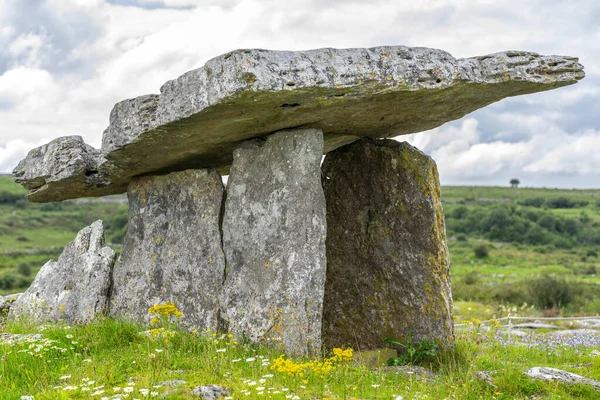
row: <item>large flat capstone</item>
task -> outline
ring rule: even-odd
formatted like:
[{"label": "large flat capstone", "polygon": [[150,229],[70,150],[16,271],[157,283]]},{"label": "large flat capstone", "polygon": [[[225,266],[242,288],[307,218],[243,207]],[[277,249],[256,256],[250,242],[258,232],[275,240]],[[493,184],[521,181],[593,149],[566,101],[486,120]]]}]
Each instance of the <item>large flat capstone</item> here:
[{"label": "large flat capstone", "polygon": [[345,346],[363,350],[385,347],[385,339],[390,338],[405,342],[411,338],[417,344],[421,340],[435,340],[442,344],[450,344],[454,341],[449,262],[437,169],[433,160],[409,144],[388,140],[364,139],[327,154],[323,166],[323,183],[327,207],[327,275],[324,300],[323,321],[323,341],[326,348]]},{"label": "large flat capstone", "polygon": [[[299,127],[320,129],[324,132],[325,152],[363,137],[383,138],[424,131],[461,117],[477,109],[507,97],[537,92],[572,84],[584,77],[583,67],[574,57],[542,56],[532,52],[510,51],[472,58],[457,59],[443,50],[399,46],[385,46],[366,49],[324,49],[301,51],[238,50],[212,59],[203,67],[189,72],[163,85],[159,94],[147,95],[119,102],[111,112],[110,123],[103,136],[101,151],[91,149],[79,139],[60,139],[30,152],[14,171],[16,181],[29,189],[28,199],[43,202],[124,192],[134,176],[198,168],[215,167],[227,170],[231,164],[233,151],[244,140],[265,136],[282,129]],[[79,160],[71,168],[63,168],[70,160]],[[61,162],[42,162],[54,158]]]},{"label": "large flat capstone", "polygon": [[228,186],[223,225],[223,245],[228,265],[227,277],[221,298],[222,317],[228,322],[230,332],[249,339],[277,345],[291,354],[317,354],[321,347],[321,322],[323,293],[325,281],[325,240],[326,236],[325,199],[322,188],[320,164],[323,150],[323,132],[313,129],[278,132],[268,137],[262,145],[250,144],[235,151]]},{"label": "large flat capstone", "polygon": [[10,307],[9,317],[16,318],[22,318],[32,322],[58,321],[62,320],[68,323],[80,323],[89,322],[97,316],[106,314],[107,308],[110,284],[111,270],[116,258],[116,253],[104,244],[104,230],[102,221],[97,221],[79,232],[74,240],[66,246],[57,261],[51,260],[42,267],[31,285]]},{"label": "large flat capstone", "polygon": [[182,325],[192,329],[216,329],[218,324],[218,296],[225,277],[225,265],[219,224],[224,191],[221,178],[216,170],[188,170],[159,176],[140,177],[133,180],[128,188],[129,208],[129,224],[121,255],[114,268],[110,310],[111,315],[147,322],[153,317],[147,311],[154,305],[173,302],[184,315],[181,319]]}]

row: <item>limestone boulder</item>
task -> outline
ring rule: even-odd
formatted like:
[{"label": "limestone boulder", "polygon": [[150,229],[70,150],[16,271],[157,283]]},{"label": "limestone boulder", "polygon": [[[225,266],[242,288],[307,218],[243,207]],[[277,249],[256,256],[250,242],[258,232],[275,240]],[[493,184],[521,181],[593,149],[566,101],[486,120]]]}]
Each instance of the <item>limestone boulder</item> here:
[{"label": "limestone boulder", "polygon": [[227,397],[233,390],[217,385],[213,385],[199,386],[195,387],[191,392],[192,397],[197,397],[201,399],[208,400],[216,400]]},{"label": "limestone boulder", "polygon": [[21,293],[17,293],[13,294],[4,296],[0,296],[0,316],[2,312],[8,312],[8,311],[16,300],[23,294]]},{"label": "limestone boulder", "polygon": [[575,57],[545,56],[530,52],[510,51],[459,60],[442,50],[401,46],[382,46],[373,48],[337,49],[330,48],[304,51],[237,50],[214,58],[201,67],[164,84],[158,94],[145,95],[118,103],[111,112],[110,123],[103,136],[101,154],[105,159],[91,175],[81,174],[80,170],[62,171],[57,165],[38,172],[36,153],[43,152],[44,146],[30,154],[13,172],[22,184],[30,190],[29,200],[43,202],[85,196],[97,196],[125,191],[128,183],[133,177],[154,172],[162,173],[194,168],[216,167],[226,171],[231,164],[233,151],[243,141],[264,136],[279,130],[297,127],[315,128],[323,131],[326,152],[362,137],[390,137],[427,130],[459,118],[475,110],[507,97],[548,90],[575,83],[584,77],[583,67]]},{"label": "limestone boulder", "polygon": [[225,277],[225,263],[221,244],[220,219],[224,191],[220,175],[214,170],[187,170],[160,176],[139,177],[133,180],[128,188],[129,210],[129,223],[121,255],[114,268],[110,312],[112,316],[126,318],[147,323],[153,317],[147,313],[150,307],[172,301],[184,315],[181,319],[183,326],[193,329],[216,329],[218,322],[218,296]]},{"label": "limestone boulder", "polygon": [[578,384],[590,386],[597,391],[600,391],[600,382],[566,371],[549,367],[535,367],[525,371],[525,374],[534,379],[549,381],[557,381],[569,385]]},{"label": "limestone boulder", "polygon": [[320,165],[323,149],[323,132],[311,129],[276,132],[261,144],[251,144],[236,150],[229,178],[223,225],[223,244],[228,266],[227,277],[221,298],[222,317],[228,324],[230,332],[251,340],[274,343],[290,354],[316,354],[320,350],[322,305],[325,276],[325,240],[326,236],[325,201],[320,179]]},{"label": "limestone boulder", "polygon": [[323,317],[323,339],[326,348],[348,346],[362,350],[384,347],[387,338],[403,341],[435,340],[446,346],[454,341],[449,262],[437,169],[433,160],[409,144],[388,140],[364,139],[327,154],[323,164],[323,183],[327,207],[327,277],[325,289]]},{"label": "limestone boulder", "polygon": [[14,170],[13,175],[15,182],[21,184],[29,190],[27,196],[30,201],[49,201],[88,196],[98,196],[123,192],[126,188],[126,184],[118,187],[102,177],[98,170],[105,160],[100,151],[86,144],[80,136],[69,136],[58,138],[29,152],[26,158],[21,161]]},{"label": "limestone boulder", "polygon": [[61,320],[70,323],[82,323],[89,322],[98,316],[104,315],[107,310],[111,271],[116,258],[115,252],[109,247],[105,245],[103,223],[99,220],[79,232],[74,240],[66,246],[57,261],[51,260],[42,267],[31,285],[12,305],[9,312],[9,318],[25,319],[34,322],[57,321]]}]

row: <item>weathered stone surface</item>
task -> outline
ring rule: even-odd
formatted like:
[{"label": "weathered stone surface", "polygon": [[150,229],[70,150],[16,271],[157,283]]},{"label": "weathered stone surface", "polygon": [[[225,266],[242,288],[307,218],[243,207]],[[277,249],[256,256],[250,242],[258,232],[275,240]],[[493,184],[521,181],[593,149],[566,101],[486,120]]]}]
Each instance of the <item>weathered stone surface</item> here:
[{"label": "weathered stone surface", "polygon": [[4,296],[0,296],[0,314],[1,316],[1,312],[6,312],[10,309],[13,304],[22,294],[23,293],[15,293],[17,294],[13,294]]},{"label": "weathered stone surface", "polygon": [[323,144],[321,131],[312,129],[279,132],[267,138],[262,147],[250,146],[236,150],[229,180],[223,227],[223,245],[229,268],[221,300],[222,316],[228,323],[231,332],[254,341],[271,340],[279,342],[288,353],[297,354],[317,353],[320,349],[322,301],[325,275],[325,239],[326,235],[325,200],[320,180],[320,164]]},{"label": "weathered stone surface", "polygon": [[[24,185],[32,189],[30,200],[43,202],[83,196],[95,196],[125,191],[126,184],[135,176],[157,171],[167,172],[192,168],[227,167],[232,163],[231,154],[241,141],[264,136],[276,131],[300,126],[321,129],[324,133],[326,152],[361,137],[389,137],[431,129],[506,97],[548,90],[571,84],[584,77],[583,68],[575,57],[543,56],[531,52],[509,51],[474,58],[458,59],[441,50],[400,46],[383,46],[367,49],[322,49],[303,51],[238,50],[212,59],[203,67],[189,72],[163,85],[160,94],[147,95],[119,102],[111,112],[110,123],[103,136],[102,153],[108,161],[101,164],[92,183],[81,178],[81,174],[72,174],[74,180],[53,178],[61,174],[60,164],[53,164],[41,175],[32,170],[33,156],[14,171]],[[40,185],[40,175],[55,184],[47,186]],[[98,183],[112,182],[98,188]]]},{"label": "weathered stone surface", "polygon": [[126,185],[113,185],[99,175],[100,166],[105,160],[100,151],[86,144],[80,136],[59,137],[47,144],[30,151],[25,159],[18,164],[13,173],[14,180],[29,190],[27,196],[30,201],[50,201],[87,196],[98,196],[122,192],[126,189]]},{"label": "weathered stone surface", "polygon": [[452,343],[454,338],[449,263],[437,169],[433,160],[408,144],[389,140],[365,139],[327,154],[323,166],[323,182],[327,207],[327,272],[323,316],[323,341],[326,347],[351,346],[356,349],[368,349],[382,347],[387,337],[406,342],[411,332],[414,342],[435,339],[442,345]]},{"label": "weathered stone surface", "polygon": [[478,371],[476,372],[475,373],[475,377],[476,379],[486,383],[493,388],[497,388],[489,372],[485,371]]},{"label": "weathered stone surface", "polygon": [[224,397],[228,395],[232,390],[228,388],[225,388],[221,386],[212,384],[214,385],[199,386],[191,390],[191,395],[206,400],[216,400]]},{"label": "weathered stone surface", "polygon": [[80,323],[89,322],[97,316],[105,314],[107,306],[110,283],[111,270],[116,258],[115,252],[104,243],[104,229],[102,221],[98,220],[79,232],[73,242],[69,243],[56,261],[52,260],[47,262],[40,270],[30,287],[14,302],[9,312],[9,317],[16,318],[23,318],[37,322],[62,320],[69,323]]},{"label": "weathered stone surface", "polygon": [[549,367],[535,367],[526,371],[525,373],[532,378],[536,379],[561,382],[567,384],[580,384],[592,386],[596,391],[600,391],[600,382],[566,371]]},{"label": "weathered stone surface", "polygon": [[149,322],[151,317],[148,313],[149,307],[167,302],[173,302],[184,315],[180,322],[191,329],[216,329],[218,320],[218,295],[224,281],[225,267],[219,223],[223,197],[222,177],[214,170],[187,170],[160,176],[139,177],[132,181],[128,189],[129,207],[129,224],[121,255],[114,268],[110,310],[110,315],[127,317],[139,321]]}]

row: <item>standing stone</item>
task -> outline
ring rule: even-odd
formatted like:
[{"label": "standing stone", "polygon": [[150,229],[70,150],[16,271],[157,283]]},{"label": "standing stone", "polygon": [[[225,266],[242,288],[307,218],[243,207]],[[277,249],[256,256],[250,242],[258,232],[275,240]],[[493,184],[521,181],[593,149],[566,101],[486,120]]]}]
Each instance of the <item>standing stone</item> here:
[{"label": "standing stone", "polygon": [[287,352],[293,354],[312,354],[320,351],[322,306],[325,276],[325,240],[326,234],[325,203],[320,176],[320,163],[323,151],[322,131],[313,129],[282,131],[268,137],[263,146],[251,145],[236,150],[229,180],[223,227],[223,244],[229,269],[221,300],[222,316],[229,324],[230,331],[239,336],[243,335],[253,341],[276,341]]},{"label": "standing stone", "polygon": [[132,181],[128,189],[129,209],[129,224],[121,255],[114,269],[110,314],[145,322],[150,322],[149,307],[172,301],[184,315],[180,320],[183,326],[193,329],[216,329],[218,320],[218,295],[224,280],[225,266],[222,248],[219,222],[223,198],[223,187],[220,175],[214,170],[188,170],[160,176],[139,177]]},{"label": "standing stone", "polygon": [[66,246],[57,261],[51,260],[42,267],[31,285],[12,305],[9,312],[9,317],[37,322],[55,321],[62,320],[68,323],[83,323],[92,321],[96,316],[105,314],[107,306],[111,270],[116,258],[115,252],[104,244],[104,228],[100,219],[79,232],[74,240]]},{"label": "standing stone", "polygon": [[437,169],[433,160],[409,144],[388,140],[375,140],[365,139],[327,154],[323,166],[323,182],[327,205],[327,278],[325,291],[323,325],[323,338],[326,348],[348,346],[362,350],[384,347],[386,337],[406,342],[412,333],[412,341],[416,343],[423,339],[432,339],[443,345],[454,342],[449,262]]}]

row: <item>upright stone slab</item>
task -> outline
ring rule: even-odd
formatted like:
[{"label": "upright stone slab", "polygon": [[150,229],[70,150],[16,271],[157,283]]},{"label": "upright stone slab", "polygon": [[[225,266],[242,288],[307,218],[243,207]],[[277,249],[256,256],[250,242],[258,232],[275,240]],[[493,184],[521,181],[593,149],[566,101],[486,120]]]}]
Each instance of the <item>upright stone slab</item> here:
[{"label": "upright stone slab", "polygon": [[110,314],[148,323],[151,318],[147,310],[154,305],[173,301],[184,315],[181,324],[191,329],[216,329],[218,321],[218,295],[224,280],[225,267],[219,223],[223,197],[222,177],[214,170],[187,170],[160,176],[139,177],[132,181],[128,189],[129,209],[129,224],[121,255],[114,269]]},{"label": "upright stone slab", "polygon": [[388,140],[375,140],[365,139],[327,154],[323,166],[323,182],[327,205],[327,275],[323,315],[323,339],[326,347],[347,346],[362,350],[384,347],[386,337],[407,341],[411,334],[415,344],[424,339],[436,339],[441,345],[454,342],[449,262],[437,169],[433,160],[409,144]]},{"label": "upright stone slab", "polygon": [[228,273],[221,300],[222,316],[229,324],[230,331],[239,336],[243,335],[253,341],[276,341],[290,354],[311,354],[320,351],[322,303],[325,275],[325,239],[326,235],[325,202],[320,179],[320,163],[323,151],[322,131],[311,129],[278,132],[268,137],[260,148],[257,144],[236,150],[229,180],[223,227],[223,243],[228,265]]},{"label": "upright stone slab", "polygon": [[110,275],[116,256],[115,252],[104,244],[104,230],[102,221],[97,221],[79,232],[73,242],[69,243],[56,261],[52,260],[47,262],[40,270],[30,287],[14,301],[10,308],[9,317],[20,319],[21,318],[34,322],[42,322],[63,320],[68,323],[80,323],[89,322],[97,316],[106,312],[110,282]]}]

